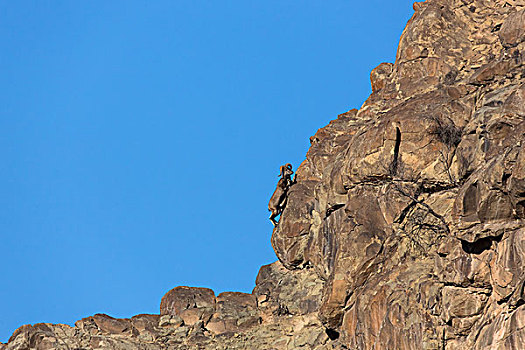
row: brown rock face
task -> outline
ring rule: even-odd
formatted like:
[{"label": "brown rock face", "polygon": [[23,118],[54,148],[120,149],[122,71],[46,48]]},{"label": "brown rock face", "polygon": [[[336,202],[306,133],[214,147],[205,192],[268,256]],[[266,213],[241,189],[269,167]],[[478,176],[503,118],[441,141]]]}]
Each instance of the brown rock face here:
[{"label": "brown rock face", "polygon": [[[525,335],[520,327],[503,320],[520,318],[525,274],[520,263],[525,260],[523,245],[523,179],[525,128],[524,67],[521,53],[524,49],[524,2],[426,1],[415,6],[416,12],[403,34],[394,66],[382,64],[371,73],[373,93],[359,111],[344,115],[319,131],[305,161],[297,171],[301,194],[298,201],[292,189],[282,224],[275,229],[272,240],[279,258],[286,267],[313,266],[320,277],[327,281],[319,315],[326,327],[340,331],[339,342],[355,349],[502,349],[518,343]],[[307,232],[291,232],[295,226],[307,227],[305,203],[308,207],[310,225]]]},{"label": "brown rock face", "polygon": [[160,310],[161,315],[168,315],[180,317],[184,322],[185,324],[192,325],[200,321],[207,322],[215,310],[215,294],[211,289],[179,286],[173,289],[164,295],[161,301]]},{"label": "brown rock face", "polygon": [[127,349],[524,349],[525,345],[525,69],[525,2],[521,0],[429,0],[414,4],[415,13],[402,34],[395,63],[383,63],[371,72],[372,93],[360,109],[342,114],[311,137],[311,147],[297,171],[297,182],[290,187],[285,207],[271,240],[279,261],[261,268],[252,294],[228,292],[217,296],[207,288],[176,287],[163,296],[159,315],[140,315],[124,320],[99,314],[79,320],[74,326],[43,324],[21,326],[1,349],[65,349],[84,348]]}]

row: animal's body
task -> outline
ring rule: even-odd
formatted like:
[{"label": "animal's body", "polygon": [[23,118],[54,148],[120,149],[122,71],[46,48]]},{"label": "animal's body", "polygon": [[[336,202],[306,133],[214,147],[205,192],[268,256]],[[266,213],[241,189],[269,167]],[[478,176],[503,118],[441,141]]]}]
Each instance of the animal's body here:
[{"label": "animal's body", "polygon": [[280,214],[281,214],[286,204],[288,192],[289,189],[293,183],[291,177],[293,173],[291,164],[289,163],[285,165],[280,167],[280,178],[277,184],[276,189],[271,197],[268,206],[268,210],[271,212],[270,219],[275,227],[278,222],[274,219]]}]

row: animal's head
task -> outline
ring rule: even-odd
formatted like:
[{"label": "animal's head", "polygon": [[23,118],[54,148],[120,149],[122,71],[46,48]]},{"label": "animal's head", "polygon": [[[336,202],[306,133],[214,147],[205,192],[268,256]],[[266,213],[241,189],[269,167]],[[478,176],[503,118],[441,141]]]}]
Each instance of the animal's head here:
[{"label": "animal's head", "polygon": [[285,170],[286,174],[290,175],[294,173],[292,169],[292,165],[289,163],[288,162],[285,166]]},{"label": "animal's head", "polygon": [[292,167],[293,166],[289,163],[286,164],[281,166],[280,167],[280,172],[279,176],[282,177],[293,174]]}]

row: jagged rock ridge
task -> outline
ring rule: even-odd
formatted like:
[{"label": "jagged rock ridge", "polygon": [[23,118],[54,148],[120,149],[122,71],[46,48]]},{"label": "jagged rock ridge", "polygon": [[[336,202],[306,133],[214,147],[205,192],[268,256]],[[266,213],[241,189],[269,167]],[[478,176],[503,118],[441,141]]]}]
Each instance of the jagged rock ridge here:
[{"label": "jagged rock ridge", "polygon": [[216,296],[210,289],[177,287],[162,297],[160,315],[140,315],[127,319],[115,319],[105,315],[95,315],[78,321],[75,326],[40,324],[20,327],[1,349],[198,349],[521,349],[525,343],[525,202],[525,67],[523,63],[525,48],[525,0],[431,0],[414,4],[415,13],[402,34],[395,63],[383,63],[371,72],[372,94],[359,110],[352,110],[338,117],[311,138],[312,145],[297,172],[297,182],[290,189],[283,215],[271,238],[279,261],[261,268],[252,294],[230,292]]}]

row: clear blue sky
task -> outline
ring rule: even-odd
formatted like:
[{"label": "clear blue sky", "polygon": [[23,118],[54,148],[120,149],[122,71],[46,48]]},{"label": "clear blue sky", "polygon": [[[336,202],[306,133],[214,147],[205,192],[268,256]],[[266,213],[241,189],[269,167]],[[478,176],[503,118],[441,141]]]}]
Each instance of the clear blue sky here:
[{"label": "clear blue sky", "polygon": [[296,168],[305,157],[311,135],[339,114],[361,105],[370,93],[369,71],[383,61],[393,62],[400,34],[413,12],[411,1],[294,1],[290,0],[240,1],[5,1],[0,1],[0,236],[0,340],[5,342],[18,325],[41,322],[66,323],[100,312],[123,318],[142,313],[158,313],[161,296],[176,285],[205,286],[216,291],[251,291],[259,266],[276,261],[270,242],[272,226],[268,219],[267,202],[275,187],[279,165],[290,161]]}]

